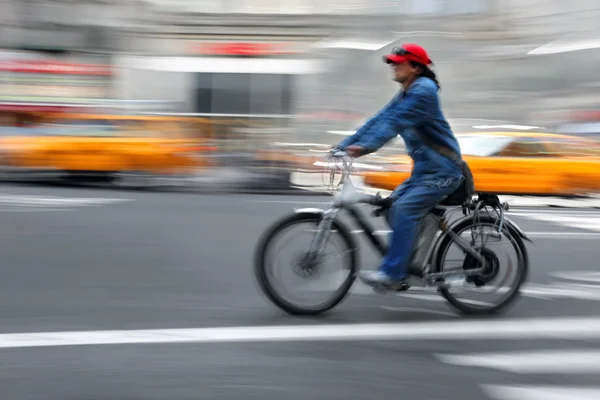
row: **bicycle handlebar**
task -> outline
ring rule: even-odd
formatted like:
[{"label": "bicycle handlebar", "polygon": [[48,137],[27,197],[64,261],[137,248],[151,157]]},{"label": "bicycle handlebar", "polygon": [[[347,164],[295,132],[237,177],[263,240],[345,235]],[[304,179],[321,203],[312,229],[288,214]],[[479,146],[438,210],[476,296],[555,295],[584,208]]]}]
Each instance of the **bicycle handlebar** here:
[{"label": "bicycle handlebar", "polygon": [[341,159],[346,164],[351,164],[352,162],[352,157],[350,157],[346,151],[339,149],[335,148],[331,150],[330,149],[329,155],[330,153],[330,158],[337,159]]},{"label": "bicycle handlebar", "polygon": [[[386,209],[390,208],[394,201],[389,197],[382,197],[380,193],[373,195],[364,193],[359,196],[356,202],[370,205],[379,208],[373,212],[378,216],[382,214]],[[329,153],[329,159],[342,160],[343,164],[343,175],[340,181],[341,182],[350,175],[352,167],[353,160],[346,151],[338,148],[332,148]]]}]

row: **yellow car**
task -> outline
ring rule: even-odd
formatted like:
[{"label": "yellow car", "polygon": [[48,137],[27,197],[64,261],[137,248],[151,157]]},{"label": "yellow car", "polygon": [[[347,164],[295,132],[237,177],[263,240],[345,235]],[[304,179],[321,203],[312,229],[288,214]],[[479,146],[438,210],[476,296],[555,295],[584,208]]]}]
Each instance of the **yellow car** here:
[{"label": "yellow car", "polygon": [[[525,195],[573,195],[600,192],[600,144],[596,141],[574,136],[529,132],[487,132],[483,133],[463,134],[456,135],[464,157],[473,172],[476,191],[500,194]],[[410,176],[412,161],[407,155],[394,158],[382,171],[362,173],[366,184],[373,187],[392,190]]]},{"label": "yellow car", "polygon": [[130,172],[159,175],[187,174],[206,164],[206,159],[200,156],[203,152],[212,150],[209,146],[204,146],[201,138],[186,135],[169,129],[169,124],[172,125],[179,121],[162,121],[145,118],[107,117],[91,116],[72,119],[64,119],[32,127],[16,127],[0,128],[0,164],[5,170],[46,175],[100,177],[112,180],[117,173]]}]

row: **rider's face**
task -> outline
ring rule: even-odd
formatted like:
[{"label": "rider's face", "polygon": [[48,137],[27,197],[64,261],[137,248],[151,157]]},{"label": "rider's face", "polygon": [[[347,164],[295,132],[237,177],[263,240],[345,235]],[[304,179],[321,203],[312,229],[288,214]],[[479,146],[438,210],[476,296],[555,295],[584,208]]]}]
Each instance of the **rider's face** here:
[{"label": "rider's face", "polygon": [[399,83],[403,84],[412,80],[418,75],[419,71],[419,67],[413,67],[410,63],[407,62],[399,64],[390,64],[393,72],[393,79]]}]

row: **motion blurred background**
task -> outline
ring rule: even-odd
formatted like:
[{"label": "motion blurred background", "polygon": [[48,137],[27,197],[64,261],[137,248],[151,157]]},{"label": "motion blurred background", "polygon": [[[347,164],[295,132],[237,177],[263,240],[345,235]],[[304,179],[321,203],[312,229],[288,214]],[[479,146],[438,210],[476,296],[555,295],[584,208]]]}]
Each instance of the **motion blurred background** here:
[{"label": "motion blurred background", "polygon": [[[565,195],[597,193],[600,189],[600,119],[599,30],[600,6],[596,0],[405,0],[395,1],[219,0],[0,0],[0,162],[3,180],[51,179],[112,184],[175,182],[181,185],[251,186],[262,189],[320,186],[321,175],[312,179],[327,148],[355,130],[398,90],[380,56],[403,42],[416,42],[428,49],[442,84],[443,109],[460,138],[465,154],[473,160],[477,189],[510,194]],[[364,161],[362,168],[370,185],[383,188],[400,184],[407,166],[400,139]],[[544,184],[533,185],[544,172]]]}]

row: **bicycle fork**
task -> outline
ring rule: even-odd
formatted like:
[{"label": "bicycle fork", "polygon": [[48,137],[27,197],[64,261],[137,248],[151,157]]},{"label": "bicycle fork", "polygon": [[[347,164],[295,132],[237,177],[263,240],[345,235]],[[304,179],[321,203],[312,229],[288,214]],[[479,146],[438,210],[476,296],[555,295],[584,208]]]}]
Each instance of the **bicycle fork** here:
[{"label": "bicycle fork", "polygon": [[331,233],[331,227],[335,218],[337,214],[338,210],[337,208],[330,208],[324,212],[321,219],[318,224],[316,233],[313,238],[310,245],[308,253],[308,258],[311,262],[315,262],[318,258],[322,251]]}]

